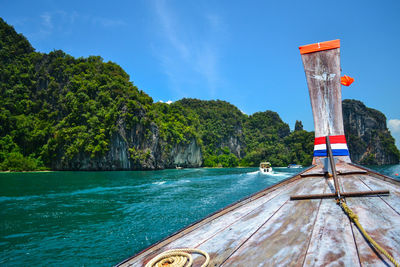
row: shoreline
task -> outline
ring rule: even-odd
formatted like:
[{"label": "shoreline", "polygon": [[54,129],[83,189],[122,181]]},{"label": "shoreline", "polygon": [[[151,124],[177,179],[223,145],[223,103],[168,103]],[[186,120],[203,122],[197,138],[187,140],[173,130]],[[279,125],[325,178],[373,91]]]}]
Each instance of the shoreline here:
[{"label": "shoreline", "polygon": [[[11,170],[4,171],[0,171],[0,175],[2,173],[40,173],[61,172],[109,172],[128,171],[126,172],[135,171],[145,171],[143,172],[152,171],[173,170],[197,169],[222,169],[226,168],[229,169],[229,168],[233,169],[254,168],[259,168],[256,166],[237,166],[235,167],[188,167],[180,169],[172,168],[157,169],[135,170],[44,170],[22,171],[9,171]],[[400,165],[400,163],[396,164],[378,165],[372,165],[375,166],[385,166]],[[286,166],[275,166],[272,168],[280,168],[278,169],[289,168]],[[307,166],[303,166],[303,168],[309,167]],[[367,167],[370,165],[366,165]]]},{"label": "shoreline", "polygon": [[49,170],[45,170],[29,171],[11,171],[7,170],[9,171],[0,171],[0,173],[42,173],[51,172],[55,172],[57,171]]},{"label": "shoreline", "polygon": [[213,169],[234,168],[256,168],[258,167],[246,166],[238,166],[236,167],[189,167],[180,169],[172,168],[156,169],[136,170],[45,170],[25,171],[9,171],[11,170],[4,171],[0,171],[0,175],[2,173],[37,173],[56,172],[71,172],[69,171],[76,172],[108,172],[129,171],[153,171],[172,170],[197,169]]}]

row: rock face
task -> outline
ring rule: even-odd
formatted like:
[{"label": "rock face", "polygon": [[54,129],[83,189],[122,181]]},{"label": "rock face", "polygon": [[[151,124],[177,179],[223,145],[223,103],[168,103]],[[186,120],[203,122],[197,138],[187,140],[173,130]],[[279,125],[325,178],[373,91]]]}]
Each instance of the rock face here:
[{"label": "rock face", "polygon": [[88,171],[129,170],[150,170],[180,167],[200,167],[202,164],[202,154],[201,149],[196,140],[192,140],[187,144],[177,144],[169,148],[161,139],[159,135],[159,130],[155,124],[151,124],[147,129],[143,125],[139,125],[127,132],[125,128],[121,127],[118,132],[111,137],[110,148],[104,156],[91,158],[86,154],[80,154],[71,160],[65,160],[55,161],[54,170],[81,170]]},{"label": "rock face", "polygon": [[202,155],[201,150],[196,141],[192,140],[189,144],[185,145],[178,145],[173,148],[171,152],[172,164],[170,163],[168,167],[200,167],[202,164]]},{"label": "rock face", "polygon": [[398,164],[399,162],[400,153],[396,147],[393,138],[387,128],[385,115],[378,111],[367,107],[362,102],[355,100],[343,100],[343,116],[345,133],[346,135],[350,153],[351,160],[356,163],[371,165]]},{"label": "rock face", "polygon": [[225,147],[228,147],[229,151],[235,155],[236,157],[241,158],[245,155],[243,151],[245,146],[244,147],[243,140],[243,132],[241,124],[240,126],[236,127],[236,135],[232,136],[230,136],[227,140],[223,140],[219,146],[221,149]]}]

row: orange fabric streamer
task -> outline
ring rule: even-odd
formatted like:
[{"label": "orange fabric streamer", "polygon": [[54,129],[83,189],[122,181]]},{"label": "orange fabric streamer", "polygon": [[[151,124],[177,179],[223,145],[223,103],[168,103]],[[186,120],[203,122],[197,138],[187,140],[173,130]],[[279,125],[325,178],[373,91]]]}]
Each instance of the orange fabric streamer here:
[{"label": "orange fabric streamer", "polygon": [[341,76],[341,84],[345,86],[349,86],[354,82],[354,78],[350,77],[346,75],[345,74],[342,78]]}]

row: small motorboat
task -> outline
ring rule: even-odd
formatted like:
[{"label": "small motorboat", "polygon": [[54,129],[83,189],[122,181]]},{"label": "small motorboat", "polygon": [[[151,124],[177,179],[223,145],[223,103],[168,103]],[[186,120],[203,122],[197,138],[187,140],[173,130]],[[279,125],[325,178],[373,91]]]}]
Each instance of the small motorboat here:
[{"label": "small motorboat", "polygon": [[290,164],[286,167],[289,168],[302,168],[302,165],[292,164]]},{"label": "small motorboat", "polygon": [[265,174],[270,173],[272,172],[272,168],[270,162],[262,162],[261,161],[260,166],[259,168],[261,173]]}]

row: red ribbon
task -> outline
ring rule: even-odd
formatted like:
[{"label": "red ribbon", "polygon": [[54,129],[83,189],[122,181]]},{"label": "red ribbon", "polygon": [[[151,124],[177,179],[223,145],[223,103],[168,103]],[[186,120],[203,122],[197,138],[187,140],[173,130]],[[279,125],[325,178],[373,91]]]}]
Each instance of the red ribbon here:
[{"label": "red ribbon", "polygon": [[342,78],[341,76],[341,84],[345,86],[349,86],[350,85],[354,82],[354,78],[350,77],[346,75],[345,74]]}]

